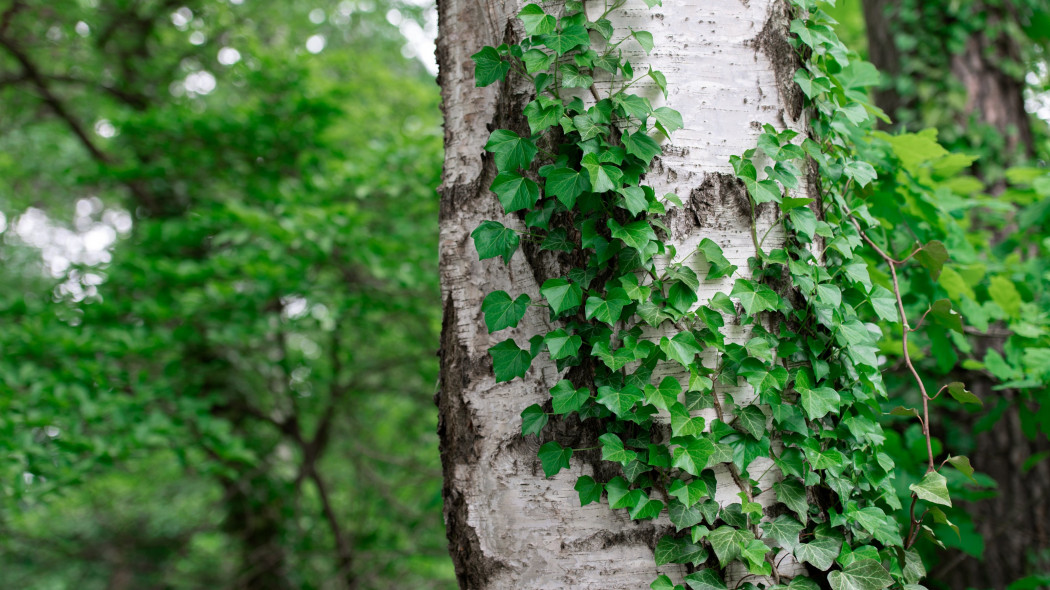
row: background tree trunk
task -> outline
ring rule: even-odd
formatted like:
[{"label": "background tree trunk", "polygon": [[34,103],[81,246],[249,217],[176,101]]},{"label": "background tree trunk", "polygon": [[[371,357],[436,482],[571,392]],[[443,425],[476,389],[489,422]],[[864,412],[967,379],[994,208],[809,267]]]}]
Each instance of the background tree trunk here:
[{"label": "background tree trunk", "polygon": [[[539,284],[566,271],[524,247],[506,266],[496,259],[479,261],[469,234],[482,220],[496,220],[510,227],[524,227],[521,217],[504,214],[488,187],[497,172],[483,148],[492,129],[525,127],[521,113],[532,87],[515,78],[487,88],[475,88],[471,55],[484,46],[518,42],[523,34],[515,16],[523,4],[512,0],[442,0],[439,5],[438,57],[445,119],[445,164],[441,194],[440,264],[444,305],[439,406],[446,525],[456,572],[462,588],[646,588],[657,574],[652,548],[670,526],[666,519],[633,523],[624,512],[611,512],[605,502],[581,508],[573,486],[577,477],[602,468],[596,451],[575,454],[570,471],[545,480],[535,453],[541,440],[521,437],[519,412],[531,403],[542,403],[560,376],[552,363],[538,356],[524,379],[496,384],[487,350],[508,335],[489,336],[481,315],[482,298],[492,290],[531,294],[537,301]],[[705,236],[717,241],[742,277],[754,252],[747,192],[733,179],[728,157],[754,147],[763,123],[804,131],[801,94],[792,81],[798,58],[787,40],[787,3],[755,0],[741,3],[669,0],[649,11],[641,0],[632,1],[614,15],[617,25],[652,31],[657,45],[653,56],[631,55],[636,73],[650,66],[665,73],[669,84],[668,105],[682,112],[685,124],[645,180],[660,194],[675,192],[687,205],[667,215],[679,253],[691,250]],[[520,343],[550,329],[543,311],[532,307],[520,326],[509,334]],[[718,290],[729,291],[731,278],[701,284],[701,303]],[[732,479],[720,477],[717,499],[739,501]],[[758,209],[758,235],[778,217],[774,206]],[[665,103],[657,88],[639,84],[655,106]],[[774,248],[783,240],[774,228],[765,245]],[[589,434],[579,429],[564,435],[583,441]],[[734,339],[747,337],[739,329]]]}]

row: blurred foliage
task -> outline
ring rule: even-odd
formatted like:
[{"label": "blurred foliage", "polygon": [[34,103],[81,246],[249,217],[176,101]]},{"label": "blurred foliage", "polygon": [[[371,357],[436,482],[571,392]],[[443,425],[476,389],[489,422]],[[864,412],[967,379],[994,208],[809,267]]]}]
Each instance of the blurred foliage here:
[{"label": "blurred foliage", "polygon": [[[864,21],[861,0],[843,0],[834,11],[842,37],[863,54],[888,32],[893,48],[872,47],[884,60],[881,106],[890,110],[886,127],[903,133],[897,136],[875,134],[867,159],[877,166],[879,179],[866,196],[873,215],[881,221],[888,239],[902,259],[917,243],[942,242],[951,257],[935,280],[915,263],[901,277],[906,309],[913,326],[928,309],[925,302],[945,299],[962,322],[932,313],[909,340],[909,351],[931,382],[964,381],[985,397],[983,409],[969,403],[965,409],[946,395],[934,402],[935,453],[943,449],[957,455],[982,453],[977,441],[995,431],[1019,427],[1006,417],[1018,416],[1020,433],[1014,439],[1030,441],[1028,445],[983,450],[985,463],[975,462],[975,481],[953,472],[948,479],[952,497],[966,501],[945,512],[947,521],[935,526],[937,537],[960,554],[947,554],[930,542],[921,546],[931,571],[930,587],[944,587],[937,578],[950,575],[964,556],[983,558],[987,544],[1001,544],[1004,536],[1032,541],[1021,560],[1025,568],[996,574],[1016,580],[1009,588],[1038,588],[1050,585],[1050,548],[1041,532],[1046,517],[1024,511],[1045,504],[1050,481],[1034,478],[1032,469],[1046,461],[1050,430],[1050,231],[1050,153],[1048,53],[1050,46],[1050,5],[1045,0],[922,2],[911,0],[866,0],[867,11],[883,11],[890,17],[882,24]],[[1016,113],[1027,129],[997,128],[976,105],[959,75],[959,58],[976,46],[987,75],[983,84],[1010,88],[1021,111]],[[888,446],[899,466],[898,483],[902,497],[922,475],[926,449],[920,426],[906,419],[889,418],[897,428],[888,430]],[[915,405],[920,397],[900,364],[886,379],[897,392],[896,404]],[[1026,497],[1023,507],[996,489],[1005,486],[981,470],[1007,471]],[[901,357],[900,329],[884,338],[881,351],[892,359]],[[1010,514],[1003,522],[976,522],[975,502],[997,503],[982,514]],[[983,538],[979,528],[1001,536]],[[968,587],[982,587],[980,580],[969,580]]]},{"label": "blurred foliage", "polygon": [[452,587],[453,576],[440,517],[440,475],[432,400],[437,374],[437,196],[441,146],[437,87],[420,62],[402,56],[405,39],[392,22],[425,23],[420,7],[367,1],[105,0],[13,0],[0,11],[0,206],[2,222],[0,316],[0,586],[27,588],[322,588]]}]

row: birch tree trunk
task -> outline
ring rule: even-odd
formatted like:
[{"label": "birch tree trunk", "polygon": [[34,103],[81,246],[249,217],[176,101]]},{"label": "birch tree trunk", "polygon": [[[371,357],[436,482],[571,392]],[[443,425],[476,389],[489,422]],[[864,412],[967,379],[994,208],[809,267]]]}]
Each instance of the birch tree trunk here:
[{"label": "birch tree trunk", "polygon": [[[472,54],[484,47],[519,41],[524,33],[515,18],[524,3],[514,0],[440,0],[437,50],[445,120],[445,164],[441,194],[440,258],[444,312],[441,346],[440,422],[439,427],[444,474],[444,513],[457,577],[462,588],[646,588],[657,574],[652,548],[670,526],[666,519],[638,522],[602,503],[581,507],[573,486],[579,474],[603,474],[597,452],[574,454],[571,469],[545,480],[536,453],[540,441],[521,437],[519,411],[547,399],[549,390],[562,376],[545,357],[537,357],[523,380],[496,384],[487,349],[509,335],[489,336],[481,312],[482,297],[494,290],[531,294],[536,301],[542,281],[565,273],[553,261],[526,247],[505,266],[495,258],[479,262],[470,233],[482,220],[495,220],[509,227],[524,228],[521,218],[505,214],[488,188],[496,173],[494,162],[482,149],[492,129],[522,127],[521,109],[530,99],[531,86],[514,79],[485,88],[475,88]],[[630,55],[636,71],[645,72],[649,65],[667,75],[669,95],[666,101],[655,87],[646,90],[655,108],[663,103],[682,112],[685,125],[645,180],[660,194],[675,192],[686,205],[668,214],[673,243],[684,253],[706,236],[721,245],[728,260],[739,267],[736,276],[701,284],[700,303],[719,290],[728,292],[735,278],[747,275],[747,259],[755,253],[747,193],[732,175],[729,157],[754,147],[763,124],[805,131],[801,96],[792,81],[798,58],[787,40],[787,3],[765,0],[734,2],[664,0],[664,6],[648,9],[641,0],[633,0],[615,15],[617,28],[628,26],[653,32],[656,48],[651,56]],[[551,329],[542,310],[532,307],[522,323],[509,334],[520,342]],[[570,433],[563,426],[558,437],[592,447],[597,436],[581,425]],[[716,500],[740,502],[734,482],[721,474]],[[770,203],[757,211],[757,232],[760,237],[778,216]],[[766,239],[766,248],[776,247],[782,240],[776,227]],[[755,461],[754,477],[770,464]],[[731,339],[745,340],[744,329],[738,329]]]}]

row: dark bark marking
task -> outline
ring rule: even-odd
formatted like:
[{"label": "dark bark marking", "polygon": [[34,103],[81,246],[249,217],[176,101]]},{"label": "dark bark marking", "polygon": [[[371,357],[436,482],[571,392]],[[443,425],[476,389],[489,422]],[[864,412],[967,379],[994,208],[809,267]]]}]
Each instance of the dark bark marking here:
[{"label": "dark bark marking", "polygon": [[793,80],[795,72],[803,65],[800,58],[788,40],[789,11],[783,2],[776,2],[772,6],[768,17],[761,32],[752,41],[755,49],[764,53],[770,61],[773,68],[781,101],[793,121],[798,120],[803,110],[803,93]]}]

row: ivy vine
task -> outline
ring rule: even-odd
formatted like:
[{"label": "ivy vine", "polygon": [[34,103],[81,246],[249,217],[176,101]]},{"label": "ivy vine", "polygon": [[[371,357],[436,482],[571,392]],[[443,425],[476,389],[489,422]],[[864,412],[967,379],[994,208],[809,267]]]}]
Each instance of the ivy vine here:
[{"label": "ivy vine", "polygon": [[[522,435],[540,435],[551,419],[595,420],[603,431],[591,449],[571,448],[551,439],[539,447],[539,459],[547,478],[568,467],[575,452],[600,449],[602,460],[618,464],[623,474],[602,481],[585,474],[575,484],[582,505],[603,501],[637,520],[667,516],[677,532],[664,536],[655,547],[655,564],[688,564],[684,583],[694,590],[726,590],[727,571],[737,567],[733,588],[876,590],[892,587],[914,590],[926,572],[913,545],[920,534],[932,534],[927,521],[947,521],[939,506],[952,504],[941,470],[947,463],[972,476],[968,460],[952,456],[938,463],[929,442],[927,402],[943,392],[965,403],[977,400],[960,383],[947,384],[931,397],[907,354],[908,325],[895,272],[903,264],[922,264],[936,277],[948,256],[941,242],[917,244],[901,255],[882,245],[862,192],[876,177],[875,169],[856,155],[878,112],[865,91],[875,80],[875,69],[849,52],[833,33],[833,22],[814,0],[793,0],[792,42],[804,66],[794,75],[812,116],[810,137],[765,125],[756,147],[730,159],[737,180],[747,189],[752,209],[774,202],[787,239],[769,250],[753,225],[754,254],[745,273],[729,262],[716,242],[704,237],[695,252],[676,252],[661,217],[683,203],[672,193],[659,198],[643,178],[662,151],[658,139],[683,127],[682,115],[630,91],[646,77],[666,94],[666,80],[659,71],[636,72],[623,48],[632,44],[651,52],[654,38],[646,31],[617,32],[608,16],[626,1],[614,0],[592,21],[579,0],[567,0],[556,15],[530,3],[518,13],[526,34],[522,43],[484,48],[473,56],[478,87],[518,77],[534,85],[536,96],[523,110],[529,136],[505,128],[493,131],[485,147],[498,169],[491,187],[507,214],[518,213],[522,229],[486,220],[471,233],[479,256],[509,261],[524,240],[575,263],[565,276],[544,281],[538,294],[491,292],[481,305],[489,332],[517,326],[531,305],[546,308],[557,329],[533,336],[524,348],[510,338],[489,349],[497,382],[523,377],[534,358],[545,351],[561,371],[583,367],[586,380],[561,379],[550,391],[550,401],[522,410]],[[923,425],[929,451],[927,475],[914,486],[906,533],[891,514],[903,508],[893,486],[894,462],[881,448],[884,437],[879,421],[886,392],[879,369],[878,326],[863,319],[870,316],[902,325],[904,357],[922,392],[922,409],[898,408],[892,413],[913,416]],[[867,242],[894,272],[893,290],[874,283],[858,252]],[[956,324],[958,317],[947,300],[933,303],[921,320]],[[736,502],[715,502],[718,476],[738,490]],[[749,326],[749,339],[742,344],[726,338],[727,324]],[[697,294],[702,280],[728,287],[703,302]],[[654,590],[680,589],[666,574],[651,583]],[[699,276],[687,262],[696,255],[707,262],[706,276]],[[775,483],[763,490],[759,482],[775,467]],[[819,186],[819,194],[808,194],[803,186]],[[740,394],[725,391],[745,382]]]}]

